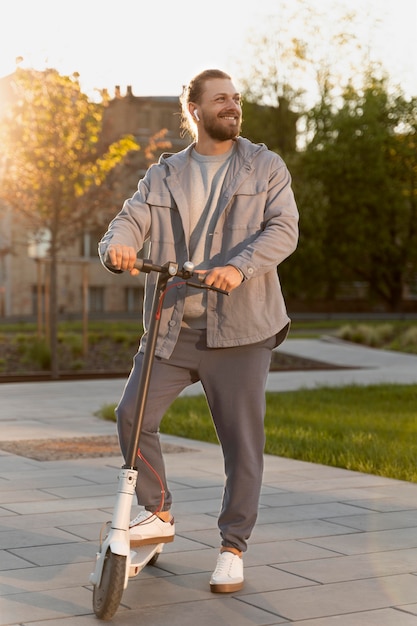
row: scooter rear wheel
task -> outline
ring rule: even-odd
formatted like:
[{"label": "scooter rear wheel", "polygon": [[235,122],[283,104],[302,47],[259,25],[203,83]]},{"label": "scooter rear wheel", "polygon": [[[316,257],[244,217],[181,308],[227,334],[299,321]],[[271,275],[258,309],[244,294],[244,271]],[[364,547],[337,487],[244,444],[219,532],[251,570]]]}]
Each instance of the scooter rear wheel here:
[{"label": "scooter rear wheel", "polygon": [[111,552],[110,548],[108,548],[103,564],[102,576],[99,584],[94,586],[93,591],[93,607],[95,615],[100,619],[107,620],[112,618],[118,608],[123,594],[126,568],[126,557],[121,555],[117,555]]}]

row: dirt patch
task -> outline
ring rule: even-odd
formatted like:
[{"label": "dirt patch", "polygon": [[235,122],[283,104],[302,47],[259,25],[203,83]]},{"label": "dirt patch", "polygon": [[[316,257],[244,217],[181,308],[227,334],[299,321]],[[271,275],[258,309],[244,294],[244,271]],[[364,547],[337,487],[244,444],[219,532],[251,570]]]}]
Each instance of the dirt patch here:
[{"label": "dirt patch", "polygon": [[[47,461],[68,460],[84,458],[110,457],[121,456],[117,435],[112,436],[101,436],[55,439],[24,440],[20,441],[9,441],[0,443],[0,449],[6,452],[19,456],[39,461]],[[195,451],[191,448],[183,447],[167,443],[161,443],[163,453],[177,453]]]},{"label": "dirt patch", "polygon": [[[133,345],[126,345],[104,339],[90,346],[87,359],[75,358],[71,355],[68,346],[59,344],[59,380],[76,380],[110,378],[124,378],[128,376],[137,342],[136,337]],[[29,360],[27,355],[23,354],[17,343],[13,341],[13,337],[1,336],[0,341],[0,383],[35,381],[46,381],[51,379],[51,374],[49,370],[43,370],[40,363],[33,360]],[[346,368],[317,360],[296,356],[277,350],[272,352],[271,372],[289,371],[346,369]]]}]

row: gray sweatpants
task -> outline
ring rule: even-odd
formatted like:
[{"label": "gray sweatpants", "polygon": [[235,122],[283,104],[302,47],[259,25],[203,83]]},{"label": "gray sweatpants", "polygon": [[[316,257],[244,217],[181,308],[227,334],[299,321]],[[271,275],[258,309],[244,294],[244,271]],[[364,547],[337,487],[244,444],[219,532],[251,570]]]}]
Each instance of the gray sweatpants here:
[{"label": "gray sweatpants", "polygon": [[[168,360],[157,358],[154,361],[147,404],[143,420],[139,446],[142,455],[162,480],[165,491],[163,510],[171,509],[172,496],[168,488],[159,437],[159,425],[167,409],[185,387],[198,381],[202,383],[224,457],[225,484],[222,504],[218,522],[223,545],[234,547],[245,552],[248,540],[256,521],[263,473],[265,399],[265,388],[273,347],[277,345],[276,337],[251,345],[217,349],[207,348],[205,331],[190,329],[182,329],[174,352]],[[144,354],[138,353],[116,412],[121,449],[126,457],[133,420],[138,384]],[[157,510],[161,501],[161,486],[154,474],[142,461],[138,460],[139,476],[137,486],[138,503],[151,511]]]}]

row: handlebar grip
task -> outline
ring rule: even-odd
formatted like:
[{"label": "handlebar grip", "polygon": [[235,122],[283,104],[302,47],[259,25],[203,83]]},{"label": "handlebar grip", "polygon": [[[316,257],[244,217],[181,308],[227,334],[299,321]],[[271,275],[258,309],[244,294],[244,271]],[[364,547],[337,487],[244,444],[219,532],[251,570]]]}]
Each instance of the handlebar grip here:
[{"label": "handlebar grip", "polygon": [[140,272],[149,273],[153,271],[160,273],[167,273],[168,271],[167,266],[163,266],[154,264],[151,260],[147,259],[137,258],[134,265],[134,268],[139,270]]},{"label": "handlebar grip", "polygon": [[[204,283],[206,274],[194,273],[191,279],[187,281],[187,284],[196,288],[201,288],[217,292],[226,295],[230,295],[230,292]],[[194,278],[194,283],[192,282]],[[195,281],[196,278],[198,282]]]}]

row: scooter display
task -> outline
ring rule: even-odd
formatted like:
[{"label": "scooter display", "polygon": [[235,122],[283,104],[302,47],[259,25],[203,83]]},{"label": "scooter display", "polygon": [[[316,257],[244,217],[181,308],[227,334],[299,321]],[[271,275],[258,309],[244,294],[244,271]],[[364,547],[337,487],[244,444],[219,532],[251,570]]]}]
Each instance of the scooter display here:
[{"label": "scooter display", "polygon": [[153,297],[150,321],[141,374],[138,387],[135,411],[135,419],[132,429],[132,434],[124,464],[119,471],[116,499],[111,522],[107,524],[104,537],[100,537],[100,546],[96,557],[95,568],[89,579],[93,586],[93,609],[96,616],[103,620],[110,620],[118,609],[124,591],[127,587],[129,578],[137,576],[145,566],[155,564],[164,547],[163,543],[142,546],[131,549],[129,539],[129,526],[131,515],[131,509],[138,477],[136,462],[139,451],[140,434],[147,398],[159,327],[161,310],[169,279],[176,277],[182,278],[185,284],[196,288],[213,290],[226,295],[230,293],[204,283],[204,274],[195,272],[193,264],[187,261],[181,269],[176,262],[168,262],[164,265],[156,265],[149,259],[137,259],[135,266],[140,272],[149,273],[154,272],[158,274]]}]

